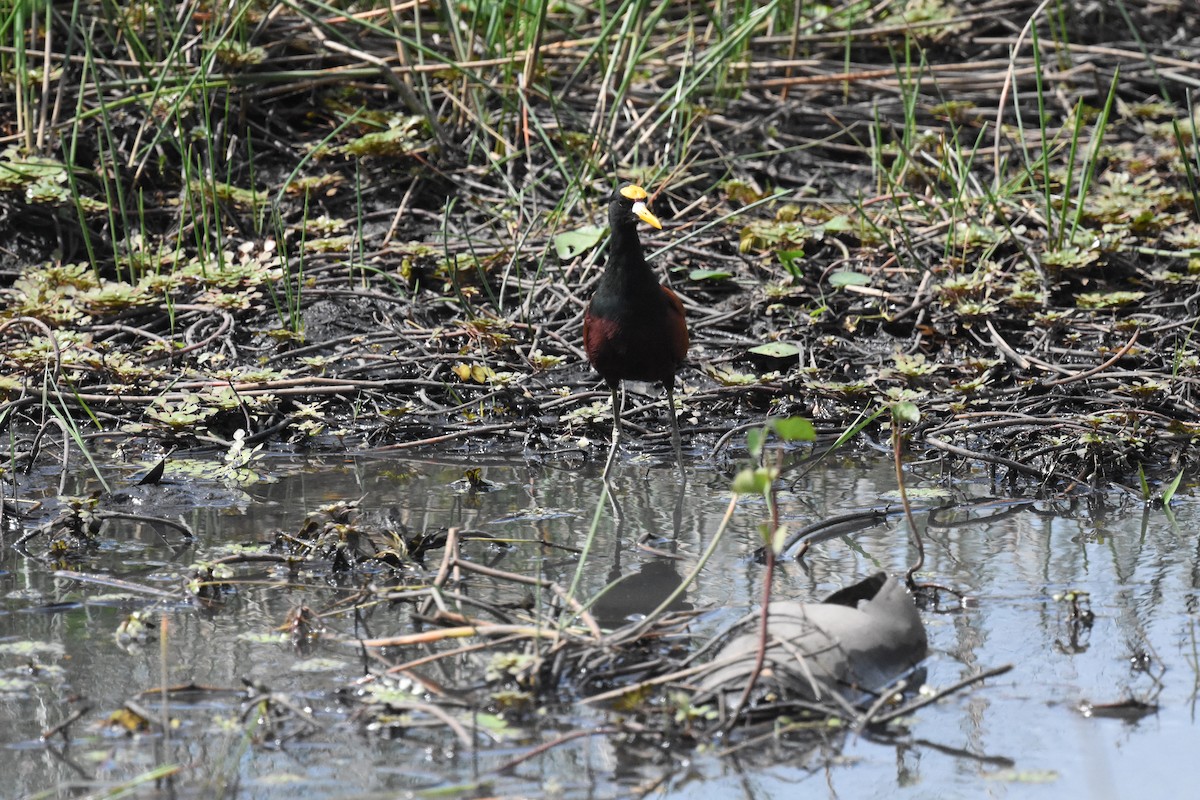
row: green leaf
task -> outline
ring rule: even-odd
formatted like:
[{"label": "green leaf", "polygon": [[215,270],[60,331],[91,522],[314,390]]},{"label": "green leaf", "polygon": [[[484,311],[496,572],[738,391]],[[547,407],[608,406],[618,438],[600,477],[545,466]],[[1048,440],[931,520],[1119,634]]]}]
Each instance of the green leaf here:
[{"label": "green leaf", "polygon": [[780,525],[775,530],[769,544],[774,554],[779,555],[782,551],[788,535],[788,530],[786,525]]},{"label": "green leaf", "polygon": [[745,468],[735,476],[732,486],[733,492],[737,494],[754,494],[763,495],[768,491],[775,476],[775,471],[767,468],[760,467],[755,469]]},{"label": "green leaf", "polygon": [[829,219],[821,226],[824,232],[829,233],[835,233],[853,231],[854,225],[849,216],[844,214],[839,214]]},{"label": "green leaf", "polygon": [[734,273],[724,270],[700,269],[694,269],[689,274],[689,279],[696,281],[719,281],[726,280],[732,277]]},{"label": "green leaf", "polygon": [[801,352],[799,347],[793,344],[784,342],[771,342],[751,348],[747,351],[752,354],[757,355],[775,358],[790,358],[798,356]]},{"label": "green leaf", "polygon": [[1164,489],[1162,495],[1162,501],[1164,506],[1169,505],[1181,482],[1184,473],[1182,468],[1174,478]]},{"label": "green leaf", "polygon": [[557,234],[553,240],[557,256],[561,260],[569,260],[594,247],[599,243],[605,232],[605,228],[597,226],[589,225],[571,231],[567,231]]},{"label": "green leaf", "polygon": [[746,434],[746,446],[748,451],[752,457],[756,458],[761,454],[763,444],[765,437],[765,431],[761,428],[753,428]]},{"label": "green leaf", "polygon": [[1142,493],[1142,497],[1143,501],[1149,501],[1152,496],[1151,490],[1142,464],[1138,464],[1138,473],[1139,482]]},{"label": "green leaf", "polygon": [[920,420],[920,412],[916,404],[908,401],[901,401],[893,404],[891,408],[893,420],[897,422],[912,424],[917,424]]},{"label": "green leaf", "polygon": [[811,421],[801,417],[789,417],[772,420],[772,425],[778,437],[785,442],[795,441],[810,441],[816,438],[815,429]]},{"label": "green leaf", "polygon": [[494,714],[483,713],[474,715],[474,721],[480,727],[493,733],[502,734],[506,734],[512,730],[512,726],[504,717]]},{"label": "green leaf", "polygon": [[790,274],[798,277],[802,271],[802,264],[798,263],[804,258],[805,254],[804,249],[784,249],[776,252],[776,256],[780,262]]},{"label": "green leaf", "polygon": [[1090,293],[1082,293],[1076,296],[1076,306],[1082,309],[1102,309],[1130,305],[1138,302],[1146,296],[1146,292],[1134,291],[1114,291],[1105,293],[1100,292]]},{"label": "green leaf", "polygon": [[732,491],[736,494],[754,494],[757,490],[757,482],[755,472],[752,468],[745,468],[736,475],[732,483]]},{"label": "green leaf", "polygon": [[862,273],[851,271],[838,271],[829,276],[828,281],[830,285],[838,288],[853,285],[860,286],[870,284],[870,278]]}]

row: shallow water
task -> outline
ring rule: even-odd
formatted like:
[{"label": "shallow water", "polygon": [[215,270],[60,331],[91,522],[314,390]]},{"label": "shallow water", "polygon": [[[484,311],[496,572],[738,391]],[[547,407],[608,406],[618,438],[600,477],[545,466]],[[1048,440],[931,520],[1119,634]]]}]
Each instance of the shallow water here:
[{"label": "shallow water", "polygon": [[[276,630],[297,605],[328,606],[332,587],[321,572],[304,573],[282,590],[270,569],[210,610],[54,575],[55,565],[24,557],[7,544],[0,553],[0,768],[7,797],[118,784],[161,764],[183,764],[172,786],[178,796],[338,797],[473,785],[482,794],[613,798],[641,791],[672,798],[732,796],[898,797],[1190,797],[1197,779],[1197,598],[1200,501],[1177,498],[1173,518],[1131,502],[1105,511],[1079,503],[997,504],[968,513],[962,508],[997,491],[982,478],[949,482],[915,469],[909,487],[940,490],[958,509],[918,517],[926,531],[926,579],[967,591],[970,602],[921,612],[932,642],[926,683],[939,688],[987,668],[1013,663],[1014,671],[917,712],[898,743],[849,738],[842,753],[759,750],[721,758],[701,750],[675,752],[596,736],[578,738],[500,775],[489,771],[541,741],[607,721],[603,713],[585,708],[524,721],[521,739],[465,750],[439,732],[384,738],[364,734],[334,693],[379,664],[333,638],[408,633],[407,606],[380,607],[359,619],[330,617],[330,636],[311,652],[280,642]],[[103,530],[103,550],[76,567],[178,595],[190,565],[299,526],[309,511],[336,500],[350,499],[414,532],[456,526],[510,541],[465,544],[472,557],[501,569],[571,582],[581,558],[571,548],[584,548],[600,497],[594,471],[497,463],[485,468],[495,490],[471,493],[461,486],[465,461],[366,457],[310,461],[272,457],[260,469],[279,480],[232,493],[216,485],[200,504],[160,486],[127,499],[130,509],[185,520],[197,534],[195,544],[132,522]],[[625,462],[615,481],[624,523],[618,527],[606,503],[580,579],[579,596],[590,597],[619,575],[627,580],[598,614],[612,619],[654,607],[710,542],[729,503],[728,477],[693,467],[683,494],[672,471]],[[900,574],[914,556],[901,518],[815,545],[802,565],[785,563],[776,579],[776,594],[814,599],[882,568]],[[792,527],[895,500],[890,463],[847,457],[824,466],[781,495],[782,511]],[[726,536],[685,599],[715,626],[750,606],[758,596],[762,568],[746,556],[755,545],[763,504],[744,499]],[[170,740],[112,734],[100,724],[132,697],[154,712],[158,695],[136,696],[162,684],[160,641],[120,644],[113,633],[129,611],[146,607],[166,612],[168,683],[229,689],[173,698],[170,714],[180,721]],[[250,741],[243,680],[312,713],[315,728],[288,740]],[[1159,710],[1136,721],[1085,716],[1079,703],[1115,703],[1132,697],[1156,702]],[[1071,589],[1089,591],[1094,625],[1073,625],[1055,595]],[[464,661],[429,672],[445,686],[479,679],[476,662]],[[61,736],[40,743],[38,736],[81,708],[89,709]],[[490,602],[520,604],[520,591],[488,595]],[[73,492],[91,489],[92,481],[81,475]],[[34,652],[13,648],[24,641],[43,645]],[[128,474],[113,472],[110,483],[128,483]]]}]

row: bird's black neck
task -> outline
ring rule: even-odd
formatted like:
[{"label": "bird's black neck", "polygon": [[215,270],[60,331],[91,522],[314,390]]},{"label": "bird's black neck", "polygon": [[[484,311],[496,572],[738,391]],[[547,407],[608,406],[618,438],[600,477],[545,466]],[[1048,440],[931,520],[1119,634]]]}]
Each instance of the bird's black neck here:
[{"label": "bird's black neck", "polygon": [[642,247],[634,224],[623,220],[612,225],[609,258],[609,264],[610,268],[615,265],[630,271],[644,271],[646,267]]},{"label": "bird's black neck", "polygon": [[614,202],[610,209],[610,224],[611,234],[607,265],[601,280],[602,287],[608,291],[623,294],[628,294],[647,290],[648,285],[658,283],[645,261],[637,230],[637,224],[624,209]]}]

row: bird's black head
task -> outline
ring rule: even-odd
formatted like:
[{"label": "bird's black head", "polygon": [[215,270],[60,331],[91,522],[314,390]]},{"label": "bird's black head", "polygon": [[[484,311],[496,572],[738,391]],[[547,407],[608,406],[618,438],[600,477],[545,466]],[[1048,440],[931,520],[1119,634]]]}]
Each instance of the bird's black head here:
[{"label": "bird's black head", "polygon": [[657,229],[661,229],[662,225],[655,215],[650,212],[647,206],[648,194],[641,186],[629,184],[619,188],[614,192],[610,204],[610,226],[614,229],[635,227],[638,219]]}]

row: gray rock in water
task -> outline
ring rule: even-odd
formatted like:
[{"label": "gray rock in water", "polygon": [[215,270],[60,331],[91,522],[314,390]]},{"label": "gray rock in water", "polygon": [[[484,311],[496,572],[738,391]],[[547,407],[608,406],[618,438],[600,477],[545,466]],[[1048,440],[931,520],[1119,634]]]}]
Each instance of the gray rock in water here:
[{"label": "gray rock in water", "polygon": [[[875,693],[915,666],[927,655],[927,635],[906,587],[882,571],[827,598],[823,603],[777,601],[769,603],[768,646],[762,671],[755,685],[753,697],[795,698],[821,702],[833,692],[853,701],[866,692]],[[759,645],[758,615],[738,627],[739,635],[723,647],[697,679],[700,699],[721,694],[736,702],[753,670]]]}]

